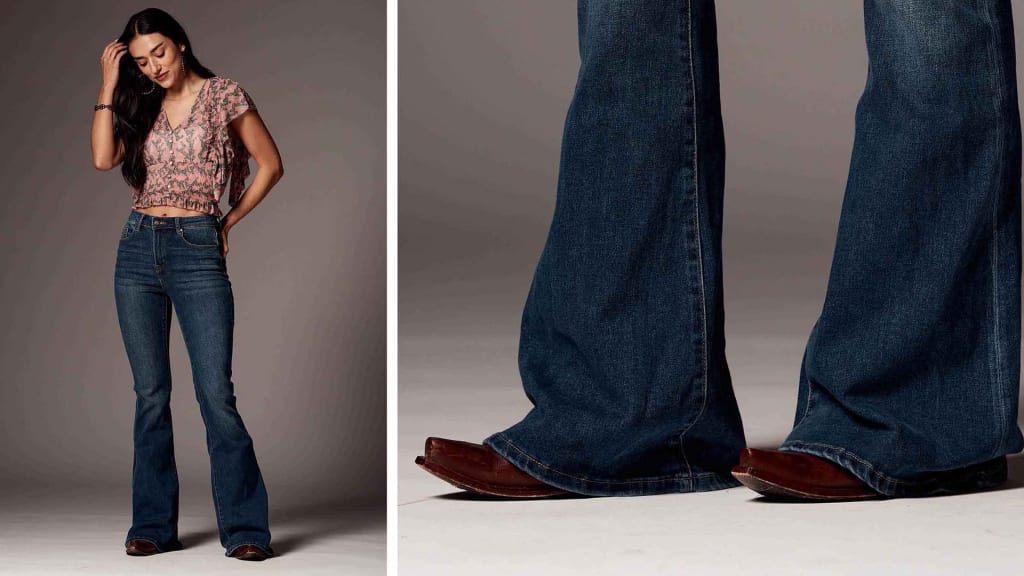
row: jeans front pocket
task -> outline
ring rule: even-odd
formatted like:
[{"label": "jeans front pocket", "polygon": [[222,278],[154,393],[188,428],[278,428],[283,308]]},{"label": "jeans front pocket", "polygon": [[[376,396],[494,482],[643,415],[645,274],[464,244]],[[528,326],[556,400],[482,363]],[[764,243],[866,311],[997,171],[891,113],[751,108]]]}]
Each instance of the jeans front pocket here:
[{"label": "jeans front pocket", "polygon": [[132,237],[137,231],[139,226],[134,222],[132,220],[128,220],[124,225],[121,232],[120,240],[125,241]]},{"label": "jeans front pocket", "polygon": [[220,247],[219,229],[214,223],[204,224],[184,226],[178,229],[178,234],[185,244],[197,248],[203,248]]}]

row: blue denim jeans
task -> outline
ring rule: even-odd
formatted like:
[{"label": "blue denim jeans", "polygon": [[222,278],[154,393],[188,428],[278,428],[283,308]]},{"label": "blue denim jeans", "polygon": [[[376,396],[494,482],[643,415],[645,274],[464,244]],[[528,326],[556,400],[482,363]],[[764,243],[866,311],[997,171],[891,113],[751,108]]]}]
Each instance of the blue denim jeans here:
[{"label": "blue denim jeans", "polygon": [[182,548],[178,538],[179,488],[174,453],[170,406],[171,382],[169,343],[172,308],[176,314],[190,360],[195,390],[205,428],[211,467],[211,482],[220,540],[227,556],[239,545],[251,544],[270,550],[267,493],[250,437],[237,410],[231,375],[232,342],[234,319],[233,294],[219,237],[220,222],[216,216],[156,217],[132,210],[121,232],[114,277],[116,307],[122,336],[133,376],[136,405],[133,436],[132,525],[125,539],[146,539],[163,551]]},{"label": "blue denim jeans", "polygon": [[[525,390],[534,407],[521,421],[484,441],[518,467],[553,486],[588,495],[632,495],[711,490],[738,485],[729,473],[745,440],[724,351],[721,240],[725,149],[720,106],[715,12],[713,0],[578,0],[580,68],[564,131],[555,212],[522,314],[519,365]],[[780,449],[813,454],[834,461],[886,496],[930,494],[945,472],[997,460],[1024,447],[1018,425],[1021,142],[1010,0],[864,1],[869,73],[855,116],[855,139],[826,297],[802,358],[795,426]]]}]

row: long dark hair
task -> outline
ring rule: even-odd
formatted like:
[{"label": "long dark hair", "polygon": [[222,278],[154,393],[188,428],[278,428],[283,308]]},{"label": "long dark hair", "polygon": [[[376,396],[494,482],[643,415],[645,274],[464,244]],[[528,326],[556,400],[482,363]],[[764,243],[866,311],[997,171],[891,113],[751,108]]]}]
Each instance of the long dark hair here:
[{"label": "long dark hair", "polygon": [[[143,158],[144,143],[160,112],[165,89],[155,83],[143,74],[127,50],[120,59],[118,79],[114,92],[114,141],[124,141],[125,152],[121,168],[124,179],[133,188],[142,189],[146,180],[146,168]],[[202,78],[210,78],[216,74],[202,65],[196,57],[184,29],[169,13],[157,8],[147,8],[131,16],[118,40],[126,45],[137,35],[159,33],[171,39],[177,45],[185,45],[184,59],[186,67],[194,71]]]}]

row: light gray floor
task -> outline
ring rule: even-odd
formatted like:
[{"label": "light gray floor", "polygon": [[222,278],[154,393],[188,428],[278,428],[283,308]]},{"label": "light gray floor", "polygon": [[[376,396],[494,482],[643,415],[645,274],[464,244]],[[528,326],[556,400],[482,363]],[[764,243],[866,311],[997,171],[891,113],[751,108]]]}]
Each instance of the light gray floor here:
[{"label": "light gray floor", "polygon": [[[819,504],[768,503],[745,487],[706,493],[624,498],[603,498],[520,501],[474,499],[417,468],[413,462],[428,435],[477,441],[520,418],[530,406],[520,387],[515,359],[517,339],[505,319],[495,331],[452,324],[405,326],[399,345],[399,571],[400,575],[644,574],[735,574],[764,575],[888,574],[911,575],[1016,574],[1021,572],[1020,521],[1024,516],[1024,459],[1011,457],[1010,482],[1005,489],[987,493],[912,500]],[[796,379],[805,339],[795,327],[780,334],[759,333],[736,321],[727,349],[750,446],[775,446],[788,433],[796,398]],[[784,316],[779,309],[764,312]]]},{"label": "light gray floor", "polygon": [[228,576],[233,574],[380,575],[385,573],[385,516],[383,503],[321,502],[313,491],[275,486],[270,512],[272,545],[279,556],[262,562],[245,562],[225,556],[219,541],[209,485],[182,485],[179,533],[185,549],[147,557],[126,556],[123,545],[131,517],[131,497],[129,485],[82,486],[71,489],[65,485],[4,485],[0,499],[0,575],[22,576],[79,574],[126,575],[207,575]]}]

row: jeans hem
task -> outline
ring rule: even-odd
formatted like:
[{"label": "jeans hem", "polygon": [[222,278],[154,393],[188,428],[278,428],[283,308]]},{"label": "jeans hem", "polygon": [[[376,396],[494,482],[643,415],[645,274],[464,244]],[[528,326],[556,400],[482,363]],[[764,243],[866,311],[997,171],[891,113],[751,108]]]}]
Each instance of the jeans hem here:
[{"label": "jeans hem", "polygon": [[176,537],[163,545],[161,545],[156,539],[141,536],[129,535],[125,537],[124,545],[127,549],[128,543],[132,540],[141,540],[149,542],[155,546],[158,552],[162,553],[172,551],[181,550],[183,547],[180,541]]},{"label": "jeans hem", "polygon": [[871,463],[846,449],[828,444],[799,441],[791,441],[783,444],[778,450],[805,453],[828,460],[844,468],[870,487],[884,496],[893,497],[918,497],[936,495],[944,493],[960,493],[990,489],[1002,484],[1006,479],[1006,460],[1004,454],[993,459],[953,470],[941,471],[922,475],[921,480],[898,479],[879,470]]},{"label": "jeans hem", "polygon": [[233,552],[239,547],[245,545],[252,545],[258,547],[271,556],[275,556],[273,550],[269,544],[252,541],[242,541],[225,547],[225,556],[230,557],[232,552]]},{"label": "jeans hem", "polygon": [[541,461],[513,442],[502,433],[496,433],[484,440],[484,444],[489,446],[522,471],[551,486],[586,496],[635,496],[677,493],[711,491],[737,487],[741,484],[728,473],[724,474],[708,472],[652,477],[645,477],[625,479],[602,479],[584,478],[561,471]]}]

